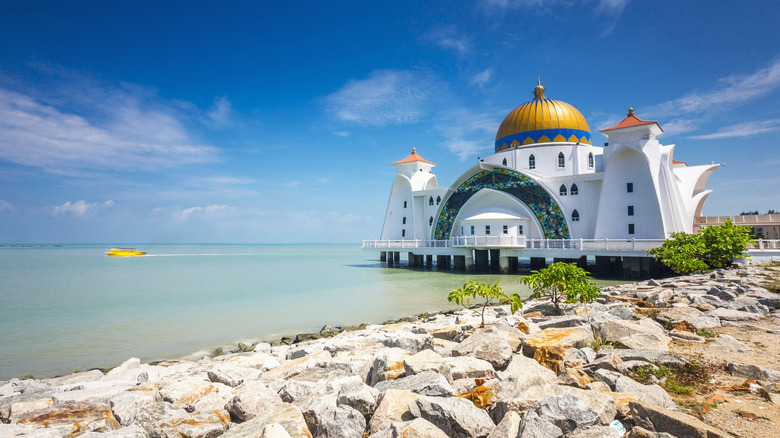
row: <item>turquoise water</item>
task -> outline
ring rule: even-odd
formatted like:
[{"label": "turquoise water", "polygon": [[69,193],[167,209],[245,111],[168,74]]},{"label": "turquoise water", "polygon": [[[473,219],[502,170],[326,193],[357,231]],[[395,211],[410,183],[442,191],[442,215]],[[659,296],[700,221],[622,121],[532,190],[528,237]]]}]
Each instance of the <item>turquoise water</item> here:
[{"label": "turquoise water", "polygon": [[378,261],[378,253],[364,252],[357,245],[139,245],[149,256],[118,258],[104,256],[106,246],[68,245],[39,248],[0,247],[0,381],[28,374],[43,377],[66,374],[79,370],[112,367],[133,356],[145,361],[199,357],[216,348],[232,348],[240,341],[270,340],[295,333],[317,331],[325,324],[346,325],[374,322],[453,307],[446,299],[448,292],[474,277],[482,281],[501,281],[509,293],[529,294],[519,283],[521,276],[468,274],[388,268]]}]

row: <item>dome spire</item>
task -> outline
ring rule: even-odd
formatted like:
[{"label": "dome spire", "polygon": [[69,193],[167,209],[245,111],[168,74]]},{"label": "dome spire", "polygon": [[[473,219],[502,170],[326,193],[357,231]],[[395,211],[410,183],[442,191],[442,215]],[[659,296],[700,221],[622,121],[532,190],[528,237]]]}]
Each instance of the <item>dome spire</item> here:
[{"label": "dome spire", "polygon": [[635,116],[634,115],[634,111],[633,107],[629,107],[627,117]]},{"label": "dome spire", "polygon": [[544,99],[544,93],[545,89],[540,83],[540,78],[538,75],[537,80],[537,85],[534,89],[533,91],[534,95],[534,99]]}]

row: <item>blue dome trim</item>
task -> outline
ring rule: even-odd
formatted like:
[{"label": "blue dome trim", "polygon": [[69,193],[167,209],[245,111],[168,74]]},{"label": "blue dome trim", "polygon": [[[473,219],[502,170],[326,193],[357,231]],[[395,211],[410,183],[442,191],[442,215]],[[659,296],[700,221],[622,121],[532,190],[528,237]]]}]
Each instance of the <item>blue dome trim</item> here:
[{"label": "blue dome trim", "polygon": [[551,141],[559,135],[563,136],[567,141],[573,135],[580,139],[584,138],[585,136],[587,144],[591,142],[591,134],[589,131],[577,129],[546,129],[521,132],[503,137],[495,142],[496,151],[500,151],[501,146],[505,143],[509,146],[515,140],[522,145],[529,137],[534,143],[538,143],[540,138],[543,136],[547,136]]}]

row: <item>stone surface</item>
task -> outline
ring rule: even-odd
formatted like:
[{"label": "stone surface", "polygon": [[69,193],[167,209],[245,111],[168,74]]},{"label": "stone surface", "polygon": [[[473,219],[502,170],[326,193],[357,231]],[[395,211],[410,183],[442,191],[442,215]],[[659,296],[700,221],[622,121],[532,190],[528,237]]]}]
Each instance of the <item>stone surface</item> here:
[{"label": "stone surface", "polygon": [[637,401],[630,403],[630,408],[636,425],[645,429],[652,431],[667,433],[677,437],[704,438],[727,438],[729,435],[706,424],[694,417],[690,415]]},{"label": "stone surface", "polygon": [[366,427],[366,422],[364,416],[356,410],[348,406],[341,406],[327,411],[320,417],[319,425],[316,434],[317,437],[328,438],[361,438]]},{"label": "stone surface", "polygon": [[551,329],[541,330],[528,335],[523,342],[523,354],[532,358],[538,348],[543,347],[555,347],[568,348],[572,347],[577,348],[588,346],[592,338],[589,334],[582,330],[571,328],[549,328]]},{"label": "stone surface", "polygon": [[606,340],[623,346],[630,349],[639,348],[667,351],[669,350],[668,344],[672,339],[665,334],[664,329],[657,323],[647,318],[643,318],[638,321],[630,321],[620,320],[594,324],[595,332]]},{"label": "stone surface", "polygon": [[409,376],[427,371],[433,371],[446,376],[449,374],[449,366],[441,355],[431,350],[423,350],[413,355],[405,358],[403,362],[406,375]]},{"label": "stone surface", "polygon": [[753,379],[765,382],[772,382],[776,383],[780,382],[780,371],[775,370],[750,364],[744,364],[731,362],[726,365],[726,370],[733,375],[749,379]]},{"label": "stone surface", "polygon": [[375,434],[371,434],[371,438],[448,438],[446,434],[440,429],[428,421],[422,418],[417,418],[412,420],[403,422],[396,422],[382,431]]},{"label": "stone surface", "polygon": [[454,438],[466,438],[487,436],[496,427],[485,410],[477,408],[470,401],[459,398],[422,397],[409,404],[411,414],[416,418],[423,418],[435,425],[448,436]]},{"label": "stone surface", "polygon": [[493,431],[489,434],[487,438],[516,438],[519,434],[522,418],[516,411],[509,411]]},{"label": "stone surface", "polygon": [[416,375],[400,378],[395,380],[379,382],[374,388],[381,392],[391,389],[404,390],[423,395],[448,397],[454,395],[454,389],[444,376],[433,371],[426,371]]},{"label": "stone surface", "polygon": [[283,426],[277,423],[270,423],[265,426],[260,433],[259,438],[291,438],[290,434],[285,430]]},{"label": "stone surface", "polygon": [[278,404],[269,406],[252,419],[248,421],[233,426],[224,434],[220,437],[229,438],[253,438],[269,424],[276,423],[282,426],[291,437],[298,437],[313,438],[299,408],[291,404],[285,403]]},{"label": "stone surface", "polygon": [[261,414],[270,405],[280,404],[282,401],[278,394],[269,389],[262,383],[258,381],[251,381],[243,384],[236,388],[235,396],[225,405],[226,410],[241,423]]},{"label": "stone surface", "polygon": [[581,400],[569,392],[564,393],[553,397],[549,397],[539,401],[535,404],[534,409],[540,417],[552,423],[557,427],[565,434],[571,432],[580,427],[585,427],[594,425],[599,422],[599,415]]},{"label": "stone surface", "polygon": [[716,354],[719,352],[731,352],[742,353],[752,351],[752,349],[740,341],[729,335],[721,334],[708,346],[707,351]]},{"label": "stone surface", "polygon": [[640,401],[658,406],[667,408],[674,407],[675,403],[665,390],[658,385],[643,385],[628,377],[623,376],[617,379],[614,390],[620,393],[628,393],[637,396]]},{"label": "stone surface", "polygon": [[394,422],[408,421],[413,418],[409,409],[409,404],[420,398],[422,396],[409,391],[390,389],[379,395],[378,405],[369,423],[369,429],[372,434],[383,430],[389,427]]},{"label": "stone surface", "polygon": [[449,374],[453,380],[462,379],[472,379],[491,376],[494,374],[494,369],[490,362],[470,356],[462,356],[458,357],[453,357],[445,358],[445,362],[449,368]]},{"label": "stone surface", "polygon": [[338,394],[337,401],[339,405],[344,405],[352,407],[362,414],[365,418],[370,418],[376,408],[379,391],[361,382],[352,382],[342,386]]},{"label": "stone surface", "polygon": [[523,416],[518,438],[557,438],[563,436],[563,431],[550,421],[540,417],[534,409],[528,409]]},{"label": "stone surface", "polygon": [[718,308],[708,312],[706,314],[717,317],[722,321],[758,321],[761,316],[760,314],[725,308]]},{"label": "stone surface", "polygon": [[16,424],[49,428],[57,431],[63,436],[71,435],[75,436],[88,431],[94,431],[103,432],[117,429],[121,427],[106,403],[75,402],[59,406],[51,406],[43,409],[30,411],[15,417]]},{"label": "stone surface", "polygon": [[519,330],[515,333],[497,329],[494,327],[489,327],[476,332],[461,342],[459,346],[455,347],[452,351],[453,356],[472,356],[487,361],[496,369],[500,370],[505,369],[511,359],[514,352],[518,350],[521,344],[521,338]]}]

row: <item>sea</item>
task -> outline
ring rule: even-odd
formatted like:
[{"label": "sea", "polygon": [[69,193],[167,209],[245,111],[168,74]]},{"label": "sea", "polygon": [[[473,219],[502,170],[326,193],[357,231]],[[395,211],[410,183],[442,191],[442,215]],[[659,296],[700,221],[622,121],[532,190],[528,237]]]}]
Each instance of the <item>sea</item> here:
[{"label": "sea", "polygon": [[[527,297],[531,292],[520,283],[521,275],[476,274],[390,267],[380,262],[378,252],[364,252],[359,245],[301,244],[277,245],[135,245],[148,254],[142,257],[106,257],[106,245],[0,245],[0,381],[28,375],[41,379],[96,368],[111,368],[134,356],[145,362],[173,359],[198,359],[220,347],[229,352],[241,342],[269,341],[305,332],[318,332],[324,325],[341,326],[381,322],[406,316],[457,308],[446,300],[449,292],[466,281],[501,282],[505,291]],[[598,280],[603,285],[621,282]]]}]

